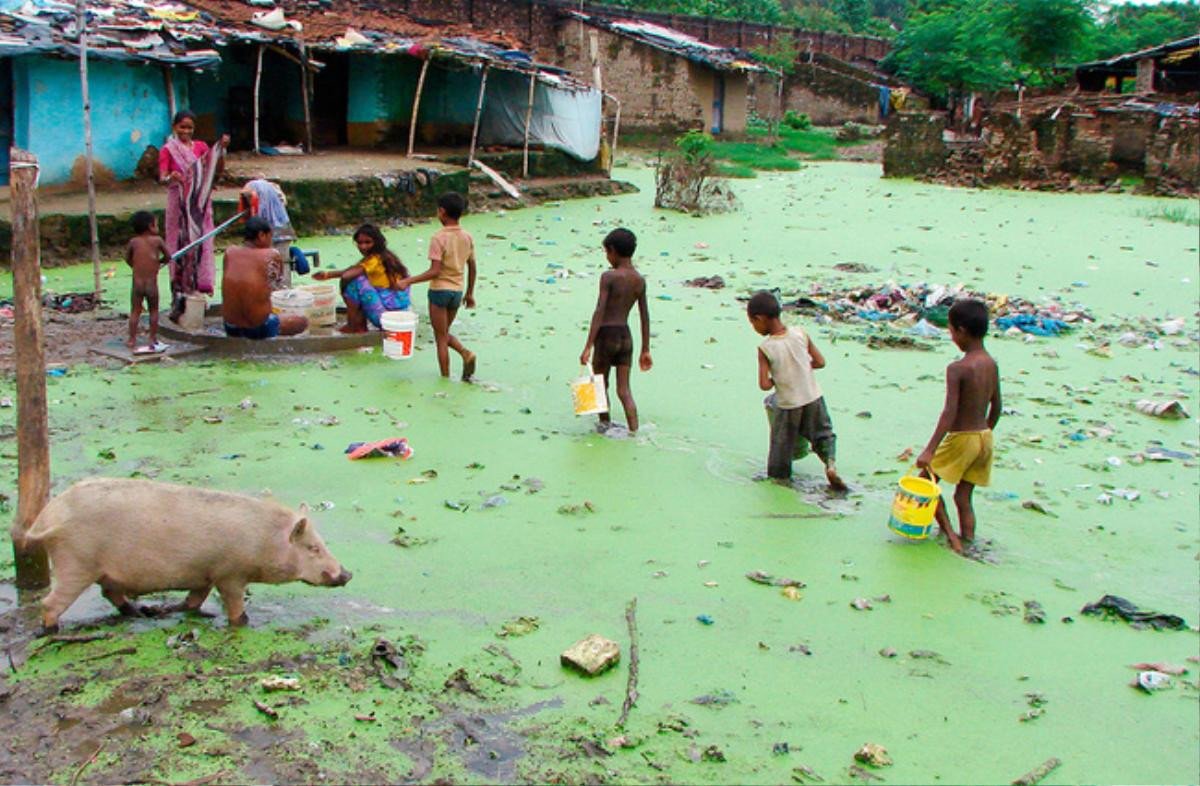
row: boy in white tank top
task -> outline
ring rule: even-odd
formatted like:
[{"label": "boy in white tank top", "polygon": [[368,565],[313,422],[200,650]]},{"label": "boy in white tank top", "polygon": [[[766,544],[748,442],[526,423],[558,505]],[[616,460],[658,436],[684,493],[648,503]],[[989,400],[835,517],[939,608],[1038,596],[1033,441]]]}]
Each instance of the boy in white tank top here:
[{"label": "boy in white tank top", "polygon": [[760,291],[750,299],[747,310],[749,320],[756,332],[765,337],[758,350],[759,386],[764,391],[775,390],[766,400],[771,436],[767,473],[773,479],[791,480],[793,460],[803,455],[806,442],[823,462],[827,479],[832,490],[843,491],[847,487],[836,471],[836,437],[814,370],[825,367],[825,360],[805,333],[797,328],[788,328],[781,320],[781,306],[772,292]]}]

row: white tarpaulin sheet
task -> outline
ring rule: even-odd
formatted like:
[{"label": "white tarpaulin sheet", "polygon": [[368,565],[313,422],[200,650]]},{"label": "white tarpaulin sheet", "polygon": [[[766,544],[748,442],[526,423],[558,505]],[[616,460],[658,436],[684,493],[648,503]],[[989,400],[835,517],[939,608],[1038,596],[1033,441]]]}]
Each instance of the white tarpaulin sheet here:
[{"label": "white tarpaulin sheet", "polygon": [[[591,161],[598,155],[600,142],[602,99],[601,93],[590,87],[569,88],[551,81],[555,78],[544,74],[539,77],[535,88],[533,113],[530,126],[530,144],[559,149],[581,161]],[[488,84],[481,121],[480,136],[483,144],[523,145],[526,113],[528,105],[528,76],[506,72],[493,72]]]}]

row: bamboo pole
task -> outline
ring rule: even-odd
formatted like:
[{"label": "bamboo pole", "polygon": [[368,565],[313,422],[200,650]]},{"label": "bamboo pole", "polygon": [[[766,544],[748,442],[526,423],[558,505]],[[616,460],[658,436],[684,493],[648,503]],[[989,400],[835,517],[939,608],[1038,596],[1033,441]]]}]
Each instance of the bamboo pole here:
[{"label": "bamboo pole", "polygon": [[608,176],[611,178],[616,156],[619,134],[619,129],[621,114],[621,102],[613,96],[613,100],[616,104],[616,108],[610,148],[610,154],[608,172]]},{"label": "bamboo pole", "polygon": [[415,92],[410,122],[409,134],[407,152],[407,156],[411,157],[414,151],[415,137],[419,108],[427,71],[430,63],[431,57],[426,57],[422,64]]},{"label": "bamboo pole", "polygon": [[523,165],[523,178],[528,179],[529,175],[529,149],[531,124],[535,97],[536,77],[536,71],[530,74],[528,97],[524,128]]},{"label": "bamboo pole", "polygon": [[98,305],[101,293],[100,259],[97,220],[95,201],[94,162],[88,72],[86,25],[86,0],[76,0],[76,21],[79,40],[79,58],[84,127],[86,184],[87,186],[91,255],[93,266],[93,291]]},{"label": "bamboo pole", "polygon": [[10,151],[10,182],[12,217],[12,259],[17,406],[18,469],[18,495],[17,512],[12,529],[17,589],[39,589],[49,585],[48,561],[44,549],[24,543],[24,535],[48,501],[50,485],[48,423],[41,295],[40,246],[36,193],[38,164],[35,155],[14,147]]},{"label": "bamboo pole", "polygon": [[163,66],[163,76],[169,115],[168,120],[169,124],[173,124],[175,116],[177,112],[177,102],[175,88],[172,75],[172,71],[170,66]]},{"label": "bamboo pole", "polygon": [[265,46],[259,44],[257,51],[257,56],[253,94],[254,105],[253,110],[253,134],[254,154],[258,154],[260,149],[260,96],[262,69]]},{"label": "bamboo pole", "polygon": [[305,124],[306,153],[313,154],[312,122],[310,104],[310,92],[311,76],[309,72],[307,50],[305,43],[300,41],[300,57],[302,100]]},{"label": "bamboo pole", "polygon": [[480,86],[475,114],[471,141],[468,160],[468,167],[475,159],[475,153],[486,87],[489,69],[489,65],[485,63],[482,73]]}]

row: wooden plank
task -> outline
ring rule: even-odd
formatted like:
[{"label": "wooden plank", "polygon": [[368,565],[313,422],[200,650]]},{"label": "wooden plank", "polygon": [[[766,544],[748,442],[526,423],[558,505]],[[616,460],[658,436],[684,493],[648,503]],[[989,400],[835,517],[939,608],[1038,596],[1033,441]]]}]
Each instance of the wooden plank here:
[{"label": "wooden plank", "polygon": [[531,125],[535,95],[536,79],[536,71],[530,74],[528,94],[528,100],[525,119],[524,130],[523,161],[523,178],[528,179],[529,175],[529,149]]},{"label": "wooden plank", "polygon": [[427,71],[431,60],[431,56],[427,56],[423,62],[419,75],[411,114],[407,152],[407,156],[412,158],[414,151],[415,137],[419,108]]},{"label": "wooden plank", "polygon": [[36,195],[38,164],[35,155],[15,147],[10,150],[10,185],[12,216],[12,260],[14,315],[14,342],[16,370],[18,462],[18,504],[13,530],[13,544],[17,589],[42,589],[49,584],[49,569],[47,557],[43,549],[23,543],[23,536],[49,500],[50,476],[46,379],[41,292],[40,244]]},{"label": "wooden plank", "polygon": [[485,64],[483,68],[475,113],[473,128],[468,160],[468,164],[475,162],[475,153],[485,94],[489,70],[489,65]]},{"label": "wooden plank", "polygon": [[265,47],[262,45],[258,45],[255,75],[253,90],[253,136],[254,154],[258,154],[260,149],[260,94],[263,60]]}]

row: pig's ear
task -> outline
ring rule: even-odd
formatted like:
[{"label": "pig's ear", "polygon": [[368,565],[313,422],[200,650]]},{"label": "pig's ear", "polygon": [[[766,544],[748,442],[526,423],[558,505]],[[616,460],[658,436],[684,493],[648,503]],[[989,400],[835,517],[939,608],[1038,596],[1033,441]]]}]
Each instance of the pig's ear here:
[{"label": "pig's ear", "polygon": [[307,516],[309,509],[306,502],[302,502],[299,507],[298,511],[301,517]]},{"label": "pig's ear", "polygon": [[301,516],[294,524],[289,538],[291,542],[297,542],[304,536],[307,530],[308,524],[307,517]]}]

